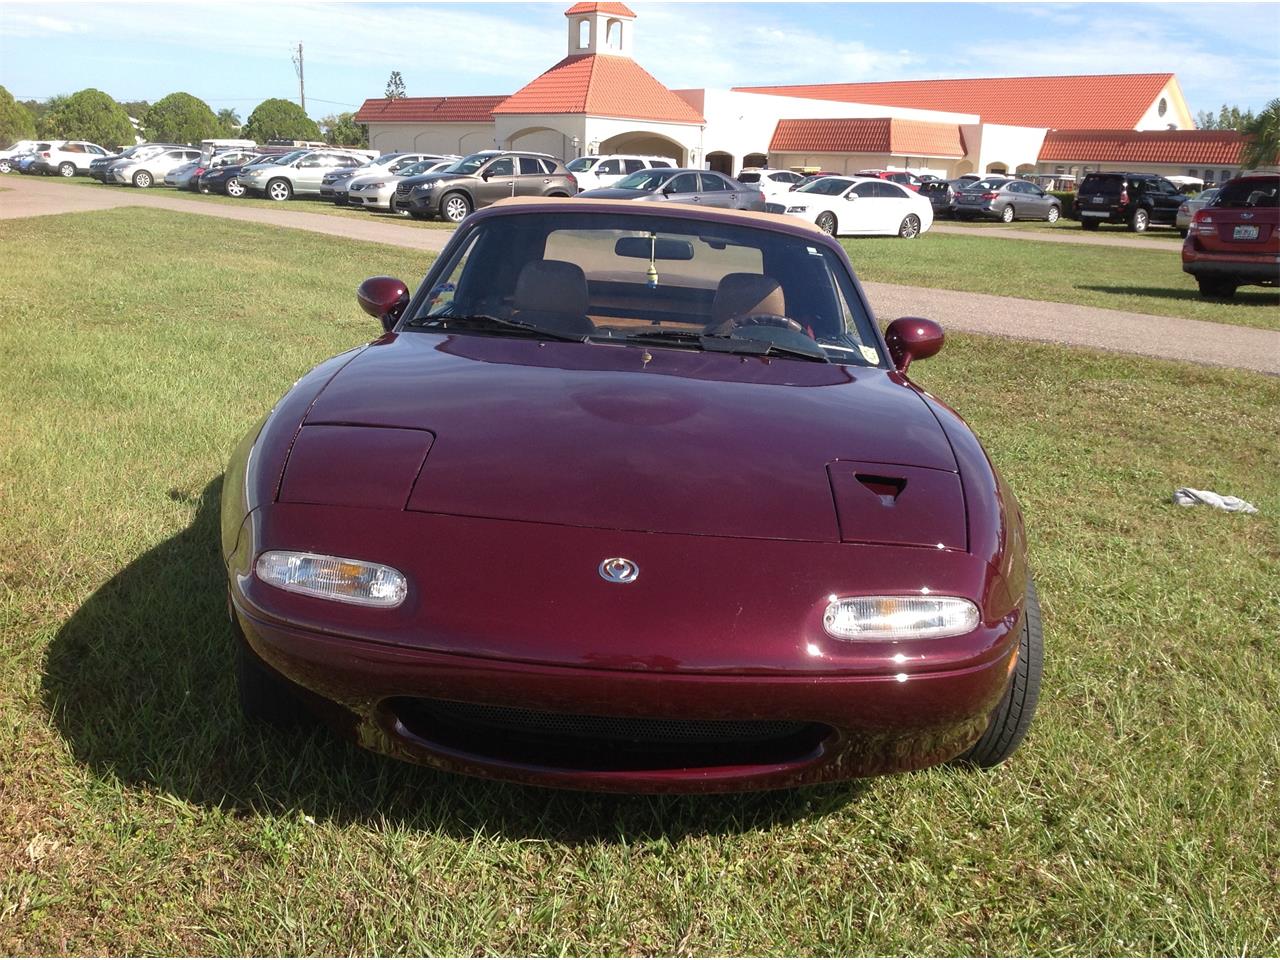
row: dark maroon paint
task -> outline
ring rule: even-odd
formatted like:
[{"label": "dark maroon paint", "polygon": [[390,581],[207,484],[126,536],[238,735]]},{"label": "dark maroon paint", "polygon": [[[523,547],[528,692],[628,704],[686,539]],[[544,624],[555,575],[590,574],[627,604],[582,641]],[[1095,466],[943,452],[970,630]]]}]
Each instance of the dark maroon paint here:
[{"label": "dark maroon paint", "polygon": [[[671,350],[644,351],[617,345],[394,332],[324,363],[302,378],[235,451],[224,482],[222,539],[236,621],[253,650],[282,674],[344,709],[354,736],[372,749],[449,770],[573,788],[628,791],[709,791],[768,788],[911,769],[955,758],[980,736],[1013,667],[1027,576],[1022,520],[1015,502],[963,420],[903,376],[908,365],[939,350],[943,331],[933,322],[906,317],[889,328],[894,370]],[[403,708],[404,699],[421,697],[597,716],[801,721],[812,728],[787,756],[749,762],[624,770],[534,763],[445,741]],[[825,634],[821,618],[829,595],[916,594],[925,589],[978,602],[982,623],[967,636],[903,643],[838,641]],[[256,557],[265,549],[298,549],[388,563],[408,576],[409,598],[392,611],[349,606],[277,590],[251,574]],[[361,304],[377,317],[406,307],[382,279],[362,287]],[[636,560],[644,575],[624,587],[601,580],[596,564],[615,555]],[[757,223],[829,246],[847,264],[840,245],[801,227]],[[743,223],[732,215],[664,210],[662,214]],[[528,211],[500,205],[475,215],[471,222]],[[591,210],[588,201],[565,201],[560,209]]]}]

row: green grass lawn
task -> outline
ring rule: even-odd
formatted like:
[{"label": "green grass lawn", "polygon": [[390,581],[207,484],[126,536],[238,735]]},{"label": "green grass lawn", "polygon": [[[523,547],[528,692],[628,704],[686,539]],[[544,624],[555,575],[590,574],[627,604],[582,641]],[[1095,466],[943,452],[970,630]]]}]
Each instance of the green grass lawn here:
[{"label": "green grass lawn", "polygon": [[[1071,233],[1084,234],[1080,222],[1064,216],[1051,225],[1048,221],[1018,220],[1008,224],[992,219],[976,219],[969,221],[959,221],[952,219],[938,219],[935,224],[977,230],[992,228],[1014,229],[1023,232],[1056,234]],[[1100,224],[1098,231],[1090,236],[1106,236],[1163,240],[1181,244],[1182,238],[1174,228],[1159,226],[1152,226],[1141,234],[1132,233],[1125,224]]]},{"label": "green grass lawn", "polygon": [[[140,208],[6,222],[0,234],[0,503],[0,904],[0,953],[239,954],[1273,954],[1280,948],[1280,806],[1277,802],[1280,666],[1280,379],[966,335],[911,372],[970,419],[1024,507],[1045,615],[1048,656],[1040,718],[1021,752],[994,772],[947,769],[777,794],[707,798],[592,797],[467,780],[376,757],[322,733],[282,736],[245,728],[236,712],[216,542],[217,485],[230,448],[306,368],[378,332],[353,302],[353,287],[367,274],[422,275],[429,256],[311,234]],[[1172,506],[1168,496],[1182,484],[1242,495],[1260,507],[1256,517]],[[151,255],[132,254],[141,235]]]},{"label": "green grass lawn", "polygon": [[984,293],[1280,330],[1280,292],[1258,287],[1241,287],[1233,301],[1202,300],[1193,277],[1182,271],[1178,246],[1172,244],[1169,251],[1082,244],[1027,242],[983,236],[983,229],[974,227],[972,236],[928,232],[916,241],[906,242],[896,238],[846,238],[842,241],[861,280]]}]

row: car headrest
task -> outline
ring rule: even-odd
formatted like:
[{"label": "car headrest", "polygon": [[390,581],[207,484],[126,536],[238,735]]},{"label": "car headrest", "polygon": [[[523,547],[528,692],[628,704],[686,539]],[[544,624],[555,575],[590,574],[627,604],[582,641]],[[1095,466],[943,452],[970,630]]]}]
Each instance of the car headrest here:
[{"label": "car headrest", "polygon": [[513,305],[515,310],[583,316],[587,312],[589,296],[584,272],[578,265],[561,260],[542,260],[528,263],[521,270],[516,286]]},{"label": "car headrest", "polygon": [[720,280],[712,305],[711,321],[707,329],[715,329],[726,325],[735,317],[757,314],[787,315],[785,297],[780,283],[773,278],[759,274],[739,273],[729,273]]}]

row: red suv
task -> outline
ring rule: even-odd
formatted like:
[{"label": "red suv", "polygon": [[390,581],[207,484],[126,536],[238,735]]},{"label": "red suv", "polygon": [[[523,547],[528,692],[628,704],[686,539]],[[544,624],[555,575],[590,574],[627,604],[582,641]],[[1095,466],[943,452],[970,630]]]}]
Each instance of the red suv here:
[{"label": "red suv", "polygon": [[859,170],[856,176],[876,177],[894,182],[913,191],[919,192],[921,180],[913,174],[903,171],[889,171],[881,169]]},{"label": "red suv", "polygon": [[1226,182],[1210,205],[1199,210],[1194,216],[1182,249],[1183,271],[1195,275],[1202,296],[1230,299],[1240,285],[1280,286],[1280,175],[1266,174],[1241,177]]}]

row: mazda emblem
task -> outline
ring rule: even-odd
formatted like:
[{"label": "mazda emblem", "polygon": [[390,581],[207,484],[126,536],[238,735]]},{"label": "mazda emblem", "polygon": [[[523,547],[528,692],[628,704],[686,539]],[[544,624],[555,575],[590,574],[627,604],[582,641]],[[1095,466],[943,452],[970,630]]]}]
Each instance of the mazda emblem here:
[{"label": "mazda emblem", "polygon": [[606,559],[600,563],[598,570],[600,576],[608,582],[622,584],[634,582],[639,574],[639,566],[634,562],[626,558],[616,557]]}]

